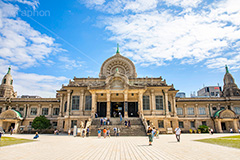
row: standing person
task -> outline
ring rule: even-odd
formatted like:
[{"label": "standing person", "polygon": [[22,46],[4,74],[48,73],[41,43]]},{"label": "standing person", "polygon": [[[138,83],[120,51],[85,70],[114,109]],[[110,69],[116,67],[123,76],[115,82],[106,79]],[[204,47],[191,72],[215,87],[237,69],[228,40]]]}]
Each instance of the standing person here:
[{"label": "standing person", "polygon": [[177,141],[178,142],[180,142],[181,129],[177,126],[176,130],[175,128],[175,133]]},{"label": "standing person", "polygon": [[85,129],[83,127],[82,134],[83,139],[85,136]]},{"label": "standing person", "polygon": [[110,125],[110,119],[108,117],[107,121],[107,125]]},{"label": "standing person", "polygon": [[38,132],[36,132],[34,137],[32,138],[35,139],[39,138]]},{"label": "standing person", "polygon": [[131,124],[129,119],[128,122],[128,127],[131,127]]},{"label": "standing person", "polygon": [[90,133],[90,130],[88,126],[87,128],[86,137],[89,137]]},{"label": "standing person", "polygon": [[95,116],[95,118],[98,118],[98,115],[96,111]]},{"label": "standing person", "polygon": [[107,131],[107,135],[110,139],[110,129],[108,127]]},{"label": "standing person", "polygon": [[0,131],[0,140],[1,142],[2,132],[2,131]]},{"label": "standing person", "polygon": [[71,133],[71,129],[69,128],[68,133],[69,137]]},{"label": "standing person", "polygon": [[14,134],[13,133],[13,127],[11,125],[10,131],[10,135]]},{"label": "standing person", "polygon": [[117,136],[117,129],[118,128],[114,127],[114,135]]},{"label": "standing person", "polygon": [[153,129],[152,131],[151,127],[149,127],[147,133],[147,134],[149,138],[149,145],[152,145],[153,139],[152,133]]},{"label": "standing person", "polygon": [[240,127],[238,130],[240,134]]},{"label": "standing person", "polygon": [[231,127],[230,129],[230,133],[233,133],[233,129]]},{"label": "standing person", "polygon": [[106,138],[106,135],[107,131],[104,127],[103,132],[103,137]]},{"label": "standing person", "polygon": [[125,121],[125,127],[129,126],[128,125],[128,123],[126,119]]},{"label": "standing person", "polygon": [[117,136],[120,136],[120,128],[117,128]]},{"label": "standing person", "polygon": [[101,118],[100,121],[101,127],[103,124],[103,118]]},{"label": "standing person", "polygon": [[209,134],[211,134],[211,128],[210,127],[208,128]]},{"label": "standing person", "polygon": [[98,128],[98,138],[101,138],[101,130],[102,129]]},{"label": "standing person", "polygon": [[156,133],[156,130],[154,126],[152,132],[153,139]]},{"label": "standing person", "polygon": [[159,139],[159,131],[160,130],[156,129],[156,139]]}]

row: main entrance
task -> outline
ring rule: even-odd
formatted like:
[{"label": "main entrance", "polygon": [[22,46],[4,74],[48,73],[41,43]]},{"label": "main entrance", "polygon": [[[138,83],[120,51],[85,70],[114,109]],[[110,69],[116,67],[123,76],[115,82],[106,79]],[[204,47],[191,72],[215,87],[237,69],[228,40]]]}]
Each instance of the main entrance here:
[{"label": "main entrance", "polygon": [[124,118],[124,102],[111,102],[111,117],[116,117],[114,116],[119,117],[119,111],[121,113]]},{"label": "main entrance", "polygon": [[97,113],[99,117],[106,117],[107,106],[107,102],[97,102]]},{"label": "main entrance", "polygon": [[138,117],[138,102],[128,102],[128,117]]}]

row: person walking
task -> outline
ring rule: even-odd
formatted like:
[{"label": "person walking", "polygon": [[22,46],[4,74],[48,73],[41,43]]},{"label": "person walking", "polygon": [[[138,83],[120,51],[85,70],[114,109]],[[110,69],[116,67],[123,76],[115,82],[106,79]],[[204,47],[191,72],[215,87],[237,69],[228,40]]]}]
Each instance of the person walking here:
[{"label": "person walking", "polygon": [[103,137],[106,138],[106,135],[107,131],[104,127],[103,132]]},{"label": "person walking", "polygon": [[83,127],[82,134],[83,139],[85,137],[85,133],[86,133],[85,129]]},{"label": "person walking", "polygon": [[69,128],[68,133],[69,137],[71,133],[71,129]]},{"label": "person walking", "polygon": [[214,133],[212,128],[210,129],[211,131],[212,136],[213,134]]},{"label": "person walking", "polygon": [[180,142],[181,129],[177,126],[176,130],[175,128],[175,133],[177,141],[178,142]]},{"label": "person walking", "polygon": [[14,134],[13,133],[13,127],[11,125],[10,131],[10,135]]},{"label": "person walking", "polygon": [[149,127],[147,133],[149,140],[149,145],[151,146],[153,141],[153,137],[152,132],[153,131],[151,127]]},{"label": "person walking", "polygon": [[98,128],[98,138],[101,138],[101,130],[102,129]]},{"label": "person walking", "polygon": [[122,115],[119,111],[120,121],[121,123],[122,120]]}]

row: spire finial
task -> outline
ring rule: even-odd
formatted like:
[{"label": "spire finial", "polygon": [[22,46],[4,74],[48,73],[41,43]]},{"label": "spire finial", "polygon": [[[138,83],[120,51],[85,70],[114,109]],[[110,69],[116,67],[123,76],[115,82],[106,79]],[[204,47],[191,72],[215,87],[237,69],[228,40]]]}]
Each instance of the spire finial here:
[{"label": "spire finial", "polygon": [[229,66],[225,65],[226,71],[226,73],[229,73],[228,67]]},{"label": "spire finial", "polygon": [[11,68],[11,66],[9,66],[7,74],[10,74]]},{"label": "spire finial", "polygon": [[116,53],[120,53],[119,50],[119,44],[117,42],[117,49]]}]

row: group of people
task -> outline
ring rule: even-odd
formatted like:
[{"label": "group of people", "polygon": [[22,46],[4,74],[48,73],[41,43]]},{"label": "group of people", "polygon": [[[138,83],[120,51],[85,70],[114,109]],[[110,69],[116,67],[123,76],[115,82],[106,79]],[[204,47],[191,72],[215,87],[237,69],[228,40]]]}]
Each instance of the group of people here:
[{"label": "group of people", "polygon": [[[147,133],[149,140],[149,144],[151,147],[153,140],[153,139],[155,136],[158,140],[159,138],[159,131],[157,128],[156,130],[154,126],[152,129],[149,125]],[[180,142],[181,129],[178,127],[175,129],[175,133],[177,141],[178,142]]]},{"label": "group of people", "polygon": [[209,134],[213,135],[214,132],[212,128],[208,127],[210,128],[208,128]]},{"label": "group of people", "polygon": [[110,125],[110,119],[105,117],[104,119],[103,116],[100,120],[101,127],[103,125]]},{"label": "group of people", "polygon": [[[110,139],[110,129],[108,128],[106,129],[105,127],[102,131],[99,127],[97,133],[98,131],[98,139],[99,137],[100,139],[103,132],[103,136],[104,138],[109,137]],[[120,134],[120,128],[114,127],[113,132],[114,130],[114,134],[115,136],[119,136]]]},{"label": "group of people", "polygon": [[126,119],[124,125],[125,123],[125,127],[131,127],[131,123],[129,119],[128,122]]}]

